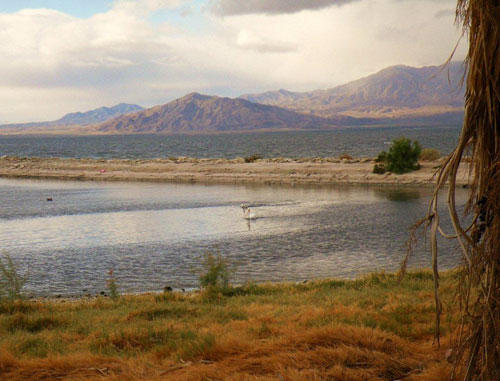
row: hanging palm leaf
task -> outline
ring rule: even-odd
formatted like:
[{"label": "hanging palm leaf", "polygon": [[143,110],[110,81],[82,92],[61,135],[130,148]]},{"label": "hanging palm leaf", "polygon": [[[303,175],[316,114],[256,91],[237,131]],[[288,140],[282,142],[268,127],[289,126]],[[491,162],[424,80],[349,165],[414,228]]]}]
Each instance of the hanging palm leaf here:
[{"label": "hanging palm leaf", "polygon": [[[438,256],[437,237],[440,233],[459,242],[464,258],[462,278],[459,284],[462,313],[462,322],[457,339],[454,379],[459,373],[464,375],[464,380],[500,380],[500,0],[457,0],[457,22],[461,23],[469,39],[469,48],[466,60],[467,67],[464,124],[457,146],[447,159],[439,172],[435,191],[426,221],[431,233],[431,247],[435,277],[436,319],[436,337],[439,343],[439,326],[441,307],[438,291],[439,287],[437,261]],[[471,188],[466,211],[472,218],[472,224],[467,227],[463,226],[455,205],[455,183],[459,166],[463,163],[466,155],[470,155],[471,168]],[[437,201],[439,193],[448,184],[448,207],[455,233],[453,237],[445,234],[440,227]]]}]

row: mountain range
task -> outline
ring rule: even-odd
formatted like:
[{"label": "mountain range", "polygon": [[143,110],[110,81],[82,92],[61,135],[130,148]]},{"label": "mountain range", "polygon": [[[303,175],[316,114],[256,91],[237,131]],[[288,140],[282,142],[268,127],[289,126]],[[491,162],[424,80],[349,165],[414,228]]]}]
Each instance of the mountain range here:
[{"label": "mountain range", "polygon": [[341,126],[431,124],[451,124],[460,123],[463,117],[464,91],[460,85],[464,70],[462,63],[452,62],[445,69],[435,66],[417,68],[401,65],[389,67],[369,76],[330,89],[307,92],[295,92],[283,90],[243,95],[237,98],[218,97],[192,93],[168,103],[146,109],[136,105],[120,104],[110,108],[104,107],[83,113],[71,113],[55,121],[0,126],[0,133],[56,133],[105,134],[158,133],[201,133],[231,131],[290,129],[323,129]]},{"label": "mountain range", "polygon": [[158,106],[128,115],[124,115],[101,124],[96,127],[96,131],[103,133],[184,133],[238,131],[282,129],[319,129],[350,125],[358,125],[368,122],[363,119],[342,116],[326,118],[298,113],[284,108],[250,102],[246,100],[204,95],[196,93],[192,93],[164,105]]},{"label": "mountain range", "polygon": [[463,64],[459,62],[451,62],[446,69],[435,66],[417,68],[401,65],[389,67],[369,76],[330,89],[307,92],[293,92],[285,90],[272,91],[259,94],[248,94],[240,97],[253,102],[283,107],[303,113],[309,113],[324,117],[335,115],[346,115],[354,117],[385,118],[401,118],[431,116],[453,112],[463,112],[464,100],[464,89],[460,85],[464,70]]},{"label": "mountain range", "polygon": [[21,129],[19,130],[46,127],[73,126],[86,126],[104,122],[115,117],[143,110],[143,107],[133,104],[121,103],[111,107],[102,107],[84,112],[80,112],[68,113],[58,120],[42,122],[37,122],[14,124],[7,124],[0,126],[1,128],[10,129]]}]

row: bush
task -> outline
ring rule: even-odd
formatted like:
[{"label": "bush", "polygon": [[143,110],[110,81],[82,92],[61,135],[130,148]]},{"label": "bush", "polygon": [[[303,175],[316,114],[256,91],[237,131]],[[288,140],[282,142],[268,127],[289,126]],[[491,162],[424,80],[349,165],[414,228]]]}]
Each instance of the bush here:
[{"label": "bush", "polygon": [[399,174],[408,172],[414,170],[419,169],[418,161],[421,151],[421,146],[416,140],[412,143],[409,139],[402,137],[404,138],[397,139],[393,141],[387,155],[387,169],[392,172]]},{"label": "bush", "polygon": [[210,252],[208,252],[203,255],[199,278],[201,288],[216,290],[224,290],[230,287],[231,272],[228,260],[226,259],[219,253],[215,255]]},{"label": "bush", "polygon": [[250,163],[255,162],[255,161],[263,158],[262,156],[258,154],[253,154],[255,155],[248,156],[244,158],[245,163]]},{"label": "bush", "polygon": [[398,174],[400,174],[421,168],[417,162],[421,152],[420,144],[416,141],[412,142],[408,139],[403,137],[393,141],[388,153],[382,151],[378,156],[376,161],[382,164],[377,165],[376,164],[377,169],[374,167],[374,173],[384,173],[382,172],[375,172],[375,170],[381,171],[383,164],[385,170]]},{"label": "bush", "polygon": [[375,160],[375,162],[380,163],[386,163],[387,159],[387,152],[383,151],[379,153],[379,154]]},{"label": "bush", "polygon": [[431,161],[438,160],[441,156],[440,152],[438,150],[431,148],[424,148],[420,154],[419,159],[425,161]]},{"label": "bush", "polygon": [[6,297],[10,301],[22,299],[21,291],[24,286],[26,282],[26,278],[20,275],[17,266],[9,255],[5,253],[4,257],[5,259],[0,258],[0,300]]},{"label": "bush", "polygon": [[378,174],[383,174],[387,171],[386,170],[385,164],[375,164],[374,168],[373,169],[373,173]]},{"label": "bush", "polygon": [[114,276],[114,272],[111,268],[108,272],[109,277],[108,278],[106,282],[110,298],[114,300],[118,299],[120,295],[118,290],[118,286],[116,282],[116,278]]}]

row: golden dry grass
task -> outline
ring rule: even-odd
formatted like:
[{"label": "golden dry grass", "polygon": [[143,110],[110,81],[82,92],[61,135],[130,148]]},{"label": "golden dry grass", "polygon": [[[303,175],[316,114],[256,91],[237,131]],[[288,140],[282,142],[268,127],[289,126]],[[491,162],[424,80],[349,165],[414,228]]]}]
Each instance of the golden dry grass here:
[{"label": "golden dry grass", "polygon": [[0,380],[14,380],[297,380],[444,380],[450,373],[451,367],[444,357],[450,345],[450,326],[456,318],[456,309],[452,296],[452,272],[443,277],[443,290],[445,306],[443,326],[443,344],[440,349],[432,344],[433,329],[432,276],[426,272],[410,273],[399,285],[394,275],[378,274],[352,281],[328,280],[310,282],[306,284],[250,285],[230,289],[219,295],[209,297],[198,293],[125,296],[116,301],[104,298],[70,301],[27,301],[0,308]]}]

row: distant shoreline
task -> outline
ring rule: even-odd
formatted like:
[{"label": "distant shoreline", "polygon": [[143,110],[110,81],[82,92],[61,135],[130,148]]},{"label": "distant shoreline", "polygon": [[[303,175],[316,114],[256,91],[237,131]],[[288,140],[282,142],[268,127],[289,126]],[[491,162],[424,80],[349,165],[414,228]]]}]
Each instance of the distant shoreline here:
[{"label": "distant shoreline", "polygon": [[454,126],[453,122],[448,125],[441,123],[428,123],[402,120],[397,122],[383,120],[379,122],[370,124],[348,125],[333,125],[327,128],[267,128],[253,129],[231,130],[197,131],[167,131],[155,133],[150,132],[124,131],[99,131],[88,126],[63,126],[28,128],[1,128],[6,126],[0,126],[0,133],[0,137],[58,137],[56,136],[73,137],[102,136],[129,136],[140,135],[163,136],[174,136],[178,135],[195,136],[218,135],[245,134],[287,132],[326,132],[330,131],[356,129],[397,128],[442,127]]},{"label": "distant shoreline", "polygon": [[436,128],[461,126],[462,123],[458,123],[451,121],[447,123],[443,122],[432,122],[420,121],[412,119],[398,119],[394,120],[387,118],[371,123],[351,125],[332,125],[328,127],[308,128],[260,128],[233,130],[210,130],[176,131],[147,132],[135,131],[100,131],[94,128],[96,125],[88,125],[84,126],[78,125],[26,127],[12,127],[12,125],[0,125],[0,137],[65,137],[118,136],[140,136],[144,135],[165,137],[182,135],[187,136],[202,136],[221,135],[244,134],[272,133],[287,132],[325,132],[341,130],[366,129],[386,129],[435,127]]},{"label": "distant shoreline", "polygon": [[[87,159],[31,158],[3,156],[0,159],[0,178],[50,179],[88,181],[174,182],[179,183],[225,184],[309,185],[360,184],[383,185],[407,185],[432,186],[435,182],[435,174],[440,164],[441,160],[420,163],[422,169],[401,175],[389,173],[379,175],[372,172],[375,161],[369,158],[353,159],[323,158],[307,158],[299,159],[277,158],[260,159],[247,163],[244,158],[228,159],[202,159],[181,157],[177,158],[147,159]],[[468,166],[461,166],[456,184],[462,186],[468,184]]]}]

